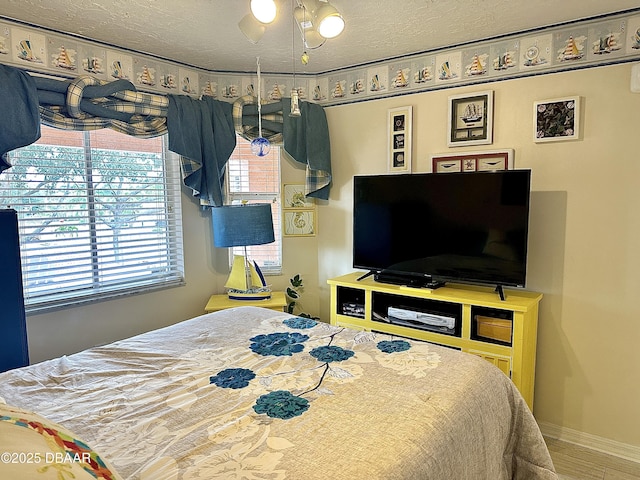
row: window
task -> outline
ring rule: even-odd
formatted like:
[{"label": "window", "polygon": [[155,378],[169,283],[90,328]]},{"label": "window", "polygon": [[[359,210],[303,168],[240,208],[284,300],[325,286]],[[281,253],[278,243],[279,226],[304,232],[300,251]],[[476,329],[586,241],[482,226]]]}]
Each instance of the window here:
[{"label": "window", "polygon": [[[265,245],[247,246],[247,254],[250,259],[257,262],[263,273],[275,275],[280,274],[282,269],[282,249],[280,221],[280,147],[272,146],[268,155],[261,157],[254,155],[251,151],[250,142],[238,136],[237,145],[227,165],[227,203],[231,204],[244,202],[253,203],[263,203],[268,202],[272,204],[272,209],[275,238],[275,242]],[[244,250],[241,246],[230,250],[230,262],[233,254],[244,255]]]},{"label": "window", "polygon": [[58,130],[43,126],[41,138],[36,143],[11,152],[9,156],[12,167],[0,175],[0,205],[13,208],[18,212],[25,303],[28,312],[183,283],[184,275],[181,221],[179,164],[177,158],[166,149],[164,138],[140,139],[105,129],[88,132]]}]

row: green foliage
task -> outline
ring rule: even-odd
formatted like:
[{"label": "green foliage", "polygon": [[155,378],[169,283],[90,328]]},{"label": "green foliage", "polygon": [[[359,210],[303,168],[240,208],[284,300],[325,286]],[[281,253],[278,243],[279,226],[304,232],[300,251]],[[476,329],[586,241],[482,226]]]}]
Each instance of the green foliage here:
[{"label": "green foliage", "polygon": [[[149,223],[149,216],[157,214],[156,222],[163,221],[164,205],[160,203],[155,209],[152,205],[165,195],[156,181],[163,171],[162,156],[156,153],[92,148],[89,156],[82,147],[33,144],[10,153],[13,167],[5,189],[11,195],[20,197],[23,204],[23,230],[21,234],[23,243],[41,243],[47,232],[54,232],[56,237],[70,236],[77,237],[89,229],[90,216],[96,224],[102,224],[110,229],[115,252],[119,255],[121,239],[126,229],[143,218]],[[0,191],[0,203],[4,202]]]},{"label": "green foliage", "polygon": [[[304,290],[304,286],[302,277],[298,274],[297,274],[290,279],[290,286],[288,286],[286,290],[287,302],[288,300],[286,312],[292,314],[294,314],[295,307],[299,306],[299,301],[300,297]],[[297,314],[299,316],[304,318],[308,318],[316,320],[319,320],[319,317],[314,317],[307,313],[302,312]]]}]

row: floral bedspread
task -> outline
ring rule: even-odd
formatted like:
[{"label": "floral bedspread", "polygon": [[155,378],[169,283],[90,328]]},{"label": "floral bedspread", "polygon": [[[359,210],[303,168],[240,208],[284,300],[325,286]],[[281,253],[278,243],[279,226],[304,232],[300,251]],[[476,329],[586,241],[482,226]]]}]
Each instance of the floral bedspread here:
[{"label": "floral bedspread", "polygon": [[444,347],[370,332],[361,332],[255,307],[243,307],[206,315],[102,347],[0,374],[0,395],[8,403],[33,410],[77,433],[107,458],[124,479],[305,479],[458,479],[556,479],[551,460],[535,420],[509,379],[483,359]]}]

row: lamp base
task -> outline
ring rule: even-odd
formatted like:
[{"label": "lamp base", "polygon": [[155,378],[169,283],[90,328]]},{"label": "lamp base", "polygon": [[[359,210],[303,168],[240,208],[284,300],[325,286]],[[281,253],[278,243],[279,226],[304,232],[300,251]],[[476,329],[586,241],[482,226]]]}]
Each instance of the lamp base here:
[{"label": "lamp base", "polygon": [[267,287],[261,288],[254,288],[247,290],[229,289],[227,293],[229,299],[233,300],[248,301],[252,301],[267,300],[271,298],[271,289]]}]

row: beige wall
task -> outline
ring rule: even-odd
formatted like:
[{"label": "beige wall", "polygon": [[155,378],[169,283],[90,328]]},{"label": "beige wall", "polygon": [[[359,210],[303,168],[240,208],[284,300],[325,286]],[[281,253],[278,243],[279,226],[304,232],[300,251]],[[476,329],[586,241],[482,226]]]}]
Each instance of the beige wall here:
[{"label": "beige wall", "polygon": [[[484,149],[514,148],[516,168],[532,169],[532,189],[527,288],[544,293],[540,314],[536,380],[535,413],[538,420],[640,448],[640,416],[636,413],[640,400],[640,302],[640,222],[639,197],[640,95],[629,93],[631,64],[625,64],[438,91],[328,108],[334,175],[334,185],[329,202],[320,209],[319,264],[322,316],[328,319],[329,293],[325,279],[351,271],[351,215],[352,175],[386,172],[386,109],[407,105],[413,105],[413,172],[430,172],[429,156],[433,153],[475,151]],[[494,138],[492,146],[446,148],[447,96],[487,89],[495,91]],[[536,144],[532,141],[533,101],[578,95],[582,97],[582,136],[577,141]]]}]

